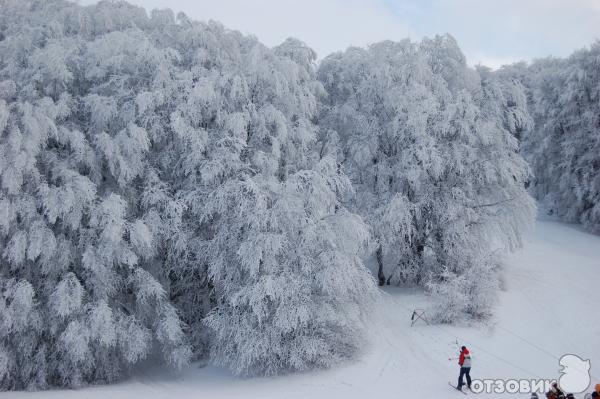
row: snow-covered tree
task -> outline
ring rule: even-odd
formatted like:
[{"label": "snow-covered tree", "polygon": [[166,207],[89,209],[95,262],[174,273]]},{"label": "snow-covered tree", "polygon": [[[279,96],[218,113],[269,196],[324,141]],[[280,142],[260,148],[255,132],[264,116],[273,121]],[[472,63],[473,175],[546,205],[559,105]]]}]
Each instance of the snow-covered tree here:
[{"label": "snow-covered tree", "polygon": [[[517,152],[518,144],[508,129],[499,88],[491,82],[483,82],[478,72],[467,67],[464,57],[450,36],[438,37],[417,43],[407,41],[378,43],[366,49],[354,48],[328,57],[320,65],[318,76],[329,94],[321,113],[321,129],[327,128],[332,141],[342,142],[341,161],[359,193],[353,203],[353,210],[364,216],[372,227],[378,244],[376,252],[379,283],[416,283],[427,287],[440,298],[444,306],[452,299],[443,294],[451,284],[461,297],[458,310],[453,316],[468,314],[478,317],[489,313],[497,282],[497,260],[494,253],[520,245],[522,229],[532,222],[534,206],[524,187],[529,168]],[[441,320],[448,321],[446,315],[439,314]]]},{"label": "snow-covered tree", "polygon": [[168,49],[157,49],[139,28],[149,24],[144,10],[121,3],[104,3],[88,8],[65,2],[2,1],[0,79],[0,205],[2,217],[0,237],[0,387],[4,389],[43,388],[52,385],[74,386],[89,382],[112,381],[122,377],[130,366],[158,351],[169,362],[179,367],[189,361],[190,351],[179,316],[169,300],[168,286],[162,284],[166,277],[157,249],[160,239],[141,205],[141,197],[146,181],[154,176],[151,158],[153,139],[144,125],[135,101],[137,93],[159,83],[165,65],[173,59]]},{"label": "snow-covered tree", "polygon": [[268,181],[250,178],[226,184],[209,198],[205,218],[218,218],[209,252],[216,255],[209,269],[219,295],[219,303],[206,320],[215,333],[214,359],[241,374],[271,374],[291,370],[304,370],[315,367],[327,367],[354,354],[361,342],[361,316],[364,308],[373,297],[374,281],[359,257],[368,238],[368,229],[359,217],[341,209],[337,191],[349,186],[349,181],[338,173],[335,160],[329,158],[322,161],[312,170],[303,170],[290,175],[283,184],[276,179]]},{"label": "snow-covered tree", "polygon": [[530,66],[518,65],[506,67],[496,73],[503,82],[516,80],[524,86],[528,101],[528,109],[535,123],[522,137],[523,154],[531,164],[535,178],[532,182],[531,191],[547,211],[571,222],[578,222],[591,232],[600,233],[600,103],[599,74],[600,41],[588,48],[578,51],[567,59],[543,59],[533,62]]},{"label": "snow-covered tree", "polygon": [[480,65],[477,69],[481,76],[482,80],[482,84],[488,91],[494,90],[494,96],[497,100],[489,112],[499,119],[503,120],[503,127],[519,140],[519,149],[522,154],[528,152],[522,148],[526,145],[526,140],[527,136],[534,126],[534,122],[531,113],[528,92],[526,85],[526,78],[529,74],[525,63],[518,63],[513,65],[504,67],[497,71],[492,71],[488,68]]},{"label": "snow-covered tree", "polygon": [[[360,316],[374,295],[374,283],[359,257],[368,235],[363,220],[344,209],[340,200],[352,190],[351,184],[338,168],[334,158],[319,154],[318,128],[311,122],[317,110],[318,97],[323,91],[314,74],[315,53],[297,40],[290,39],[271,51],[253,39],[243,37],[214,24],[183,32],[182,43],[197,43],[198,49],[188,47],[187,54],[202,55],[206,67],[195,67],[187,76],[177,108],[170,114],[171,128],[176,138],[174,152],[180,155],[174,172],[179,182],[179,196],[184,199],[198,250],[195,257],[197,267],[206,267],[209,275],[206,281],[213,289],[212,310],[205,321],[212,331],[211,358],[240,374],[269,374],[329,365],[354,353],[360,344]],[[188,295],[205,283],[204,268],[196,278],[185,279]],[[209,35],[215,37],[215,41],[201,40]],[[225,50],[228,57],[215,57]]]}]

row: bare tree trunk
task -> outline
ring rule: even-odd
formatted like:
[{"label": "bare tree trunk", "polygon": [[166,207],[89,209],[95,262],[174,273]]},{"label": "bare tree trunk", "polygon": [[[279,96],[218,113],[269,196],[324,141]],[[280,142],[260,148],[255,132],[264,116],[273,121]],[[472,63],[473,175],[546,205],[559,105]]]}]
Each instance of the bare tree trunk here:
[{"label": "bare tree trunk", "polygon": [[383,270],[383,260],[382,245],[380,244],[377,249],[376,254],[376,256],[378,264],[378,280],[379,286],[383,286],[385,283],[385,276]]}]

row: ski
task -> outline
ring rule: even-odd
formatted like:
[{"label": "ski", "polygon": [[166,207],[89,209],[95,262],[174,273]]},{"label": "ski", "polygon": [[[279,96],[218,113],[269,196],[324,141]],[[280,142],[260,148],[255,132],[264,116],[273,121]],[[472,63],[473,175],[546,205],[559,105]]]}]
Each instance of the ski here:
[{"label": "ski", "polygon": [[464,394],[465,395],[467,395],[467,393],[463,391],[460,389],[459,389],[451,383],[449,381],[448,384],[450,386],[454,389]]}]

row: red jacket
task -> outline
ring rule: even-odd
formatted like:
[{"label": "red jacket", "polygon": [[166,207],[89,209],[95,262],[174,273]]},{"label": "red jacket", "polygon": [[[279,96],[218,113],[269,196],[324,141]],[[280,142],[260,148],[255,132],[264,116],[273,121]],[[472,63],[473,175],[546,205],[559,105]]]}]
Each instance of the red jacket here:
[{"label": "red jacket", "polygon": [[467,363],[470,368],[470,354],[469,350],[465,348],[463,351],[461,351],[459,358],[459,365],[462,366],[465,364],[465,359],[468,359]]}]

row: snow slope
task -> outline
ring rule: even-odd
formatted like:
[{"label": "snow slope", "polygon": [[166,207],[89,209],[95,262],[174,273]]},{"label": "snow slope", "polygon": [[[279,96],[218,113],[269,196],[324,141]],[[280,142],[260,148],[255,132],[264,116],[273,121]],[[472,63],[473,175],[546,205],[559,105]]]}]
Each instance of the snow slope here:
[{"label": "snow slope", "polygon": [[[146,370],[120,384],[67,391],[23,392],[3,392],[0,396],[7,399],[28,398],[48,399],[53,398],[168,398],[172,399],[201,398],[328,398],[462,398],[462,394],[451,389],[446,382],[456,380],[458,366],[448,357],[455,357],[460,343],[472,349],[473,361],[472,377],[477,378],[558,378],[558,360],[563,354],[572,353],[591,360],[593,383],[600,382],[600,297],[597,292],[600,281],[600,237],[587,234],[575,226],[549,221],[538,221],[536,229],[526,242],[525,247],[506,261],[505,284],[494,320],[484,326],[458,327],[417,325],[410,328],[411,309],[425,305],[427,300],[421,293],[394,288],[386,290],[382,303],[369,322],[371,331],[370,344],[356,361],[335,369],[273,378],[237,379],[222,369],[195,365],[181,372],[159,369]],[[481,397],[529,397],[529,395],[481,395]]]}]

